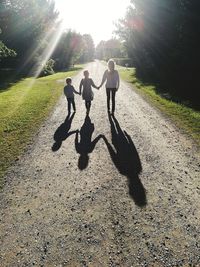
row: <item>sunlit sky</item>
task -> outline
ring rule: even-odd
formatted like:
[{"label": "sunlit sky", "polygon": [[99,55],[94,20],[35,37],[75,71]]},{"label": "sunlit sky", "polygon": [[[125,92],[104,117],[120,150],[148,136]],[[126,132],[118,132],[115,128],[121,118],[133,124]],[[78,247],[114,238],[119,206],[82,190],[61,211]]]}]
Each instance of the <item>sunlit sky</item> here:
[{"label": "sunlit sky", "polygon": [[55,0],[56,8],[60,13],[60,16],[63,20],[63,24],[66,29],[70,29],[74,30],[79,33],[84,34],[84,33],[91,34],[96,45],[102,40],[106,40],[110,39],[113,35],[112,33],[115,28],[114,24],[119,18],[123,18],[125,14],[127,8],[130,3],[130,0],[69,0]]}]

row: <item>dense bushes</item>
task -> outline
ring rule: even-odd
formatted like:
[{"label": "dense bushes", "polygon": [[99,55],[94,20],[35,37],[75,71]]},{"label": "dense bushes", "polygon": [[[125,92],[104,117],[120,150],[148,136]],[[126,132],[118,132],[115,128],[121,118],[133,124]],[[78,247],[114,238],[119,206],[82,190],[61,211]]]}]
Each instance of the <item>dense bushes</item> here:
[{"label": "dense bushes", "polygon": [[118,65],[128,67],[132,67],[133,66],[133,62],[132,59],[128,58],[113,58],[113,59],[116,63]]},{"label": "dense bushes", "polygon": [[[0,62],[1,60],[1,59],[9,57],[15,57],[17,55],[15,51],[11,49],[9,49],[1,40],[0,43]],[[0,35],[2,32],[1,27],[0,29]]]},{"label": "dense bushes", "polygon": [[0,59],[8,57],[14,57],[16,56],[16,52],[13,50],[12,50],[5,46],[1,40],[0,42]]},{"label": "dense bushes", "polygon": [[46,63],[42,70],[40,74],[40,76],[45,76],[50,75],[54,73],[54,68],[53,70],[55,62],[53,59],[49,59]]}]

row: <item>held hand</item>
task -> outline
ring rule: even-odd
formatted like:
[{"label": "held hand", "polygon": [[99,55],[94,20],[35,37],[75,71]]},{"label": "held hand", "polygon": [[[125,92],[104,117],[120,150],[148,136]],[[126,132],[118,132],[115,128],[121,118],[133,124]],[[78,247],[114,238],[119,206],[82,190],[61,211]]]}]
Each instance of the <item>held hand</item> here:
[{"label": "held hand", "polygon": [[101,134],[100,133],[99,138],[101,138],[105,141],[107,141],[106,137],[104,136],[106,135]]},{"label": "held hand", "polygon": [[106,135],[100,134],[101,138],[103,139],[105,143],[108,143],[108,141],[106,137],[104,136]]}]

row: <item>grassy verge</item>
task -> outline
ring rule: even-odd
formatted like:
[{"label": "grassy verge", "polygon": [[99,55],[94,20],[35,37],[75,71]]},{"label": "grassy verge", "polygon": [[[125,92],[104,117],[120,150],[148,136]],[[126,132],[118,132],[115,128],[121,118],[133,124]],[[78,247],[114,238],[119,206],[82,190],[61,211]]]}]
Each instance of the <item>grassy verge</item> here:
[{"label": "grassy verge", "polygon": [[130,83],[135,85],[137,91],[145,97],[149,101],[152,103],[169,117],[170,117],[175,124],[193,139],[198,146],[200,146],[200,112],[194,110],[185,106],[171,101],[164,98],[158,94],[157,94],[154,86],[148,86],[144,84],[136,78],[134,69],[132,68],[127,69],[123,67],[118,67],[118,70],[122,79]]},{"label": "grassy verge", "polygon": [[63,83],[57,81],[65,78],[67,76],[74,76],[81,68],[81,66],[71,71],[59,73],[49,76],[36,79],[32,78],[27,78],[14,84],[10,87],[0,93],[0,166],[0,189],[3,185],[3,176],[7,168],[16,160],[23,151],[44,120],[52,109],[61,94],[63,87]]}]

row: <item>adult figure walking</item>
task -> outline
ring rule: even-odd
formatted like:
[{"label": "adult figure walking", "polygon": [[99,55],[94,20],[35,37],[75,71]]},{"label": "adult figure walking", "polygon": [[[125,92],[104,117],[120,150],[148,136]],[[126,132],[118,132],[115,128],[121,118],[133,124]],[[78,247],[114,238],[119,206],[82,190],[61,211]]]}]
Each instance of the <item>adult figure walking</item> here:
[{"label": "adult figure walking", "polygon": [[110,111],[110,99],[112,99],[112,112],[114,115],[115,109],[115,96],[117,91],[119,87],[120,82],[119,75],[117,70],[115,70],[115,63],[111,58],[108,62],[108,68],[104,73],[102,79],[102,81],[99,87],[100,88],[104,83],[106,80],[105,88],[106,86],[107,102],[107,107],[109,113]]}]

